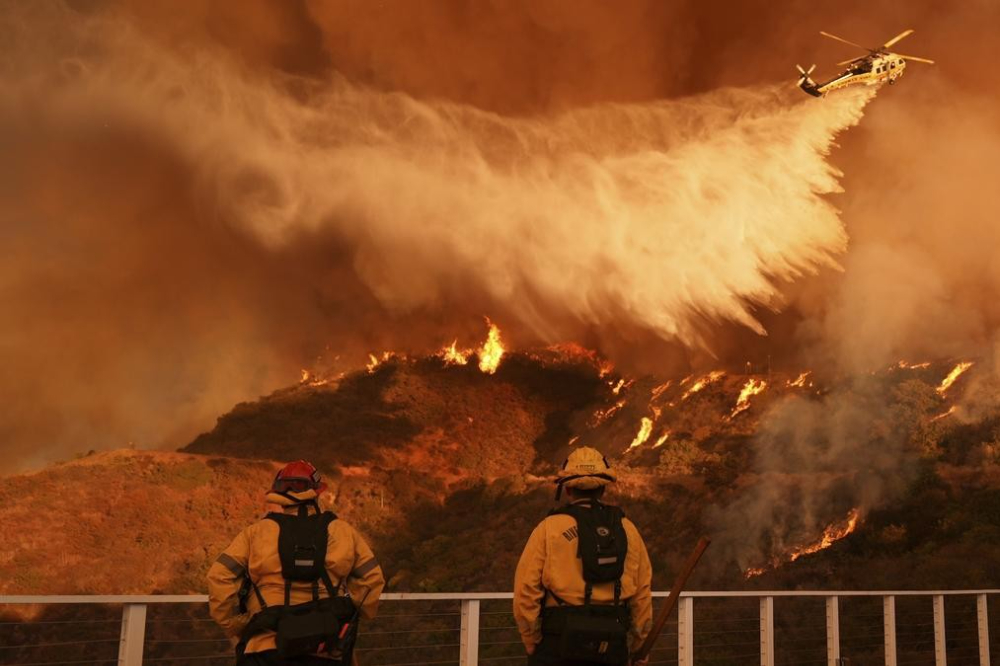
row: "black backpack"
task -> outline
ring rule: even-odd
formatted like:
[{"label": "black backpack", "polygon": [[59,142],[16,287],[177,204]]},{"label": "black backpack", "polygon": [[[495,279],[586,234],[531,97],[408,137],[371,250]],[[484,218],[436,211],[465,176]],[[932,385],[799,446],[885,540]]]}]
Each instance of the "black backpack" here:
[{"label": "black backpack", "polygon": [[[265,517],[279,525],[278,549],[285,583],[284,604],[280,607],[268,607],[255,584],[251,580],[251,587],[263,610],[254,616],[244,631],[237,653],[241,654],[250,638],[264,631],[275,631],[278,654],[284,658],[312,654],[322,650],[330,652],[336,649],[349,658],[356,634],[358,610],[348,596],[339,596],[326,568],[326,555],[329,524],[338,518],[331,512],[308,514],[307,505],[301,505],[298,515],[270,513]],[[312,582],[312,601],[293,605],[290,601],[292,582]],[[319,598],[319,586],[321,581],[327,591],[328,597]]]},{"label": "black backpack", "polygon": [[[627,635],[630,623],[629,606],[621,602],[621,578],[624,572],[628,543],[623,523],[624,513],[620,508],[593,500],[588,504],[571,504],[551,511],[549,515],[570,515],[577,522],[578,557],[582,560],[585,585],[584,605],[580,606],[568,606],[552,593],[561,606],[546,610],[542,631],[560,635],[560,656],[564,659],[572,659],[611,664],[625,663],[628,659]],[[612,605],[591,605],[593,584],[614,582],[614,601]]]}]

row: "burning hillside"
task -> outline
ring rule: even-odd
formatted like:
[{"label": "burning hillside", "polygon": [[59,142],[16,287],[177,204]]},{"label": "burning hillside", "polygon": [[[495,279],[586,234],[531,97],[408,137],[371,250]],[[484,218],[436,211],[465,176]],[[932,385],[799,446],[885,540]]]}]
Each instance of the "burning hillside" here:
[{"label": "burning hillside", "polygon": [[[828,410],[847,394],[868,395],[854,380],[823,380],[801,372],[752,375],[721,369],[678,378],[622,377],[597,355],[575,346],[504,352],[495,367],[482,370],[477,355],[503,336],[495,327],[466,354],[458,343],[433,356],[388,355],[372,368],[332,377],[315,375],[253,403],[239,404],[177,455],[130,452],[94,455],[44,472],[0,481],[0,516],[12,535],[0,557],[10,575],[0,576],[6,592],[144,591],[196,591],[216,549],[243,523],[262,510],[262,493],[276,464],[259,460],[313,459],[332,482],[327,501],[371,536],[398,589],[431,590],[504,589],[526,533],[552,502],[551,473],[574,445],[599,445],[620,469],[615,498],[647,533],[651,551],[669,560],[704,530],[717,540],[701,583],[737,587],[748,577],[800,576],[844,556],[843,544],[875,544],[881,535],[913,530],[893,548],[926,540],[900,507],[925,500],[901,477],[896,486],[874,494],[872,482],[884,468],[884,452],[866,457],[796,449],[780,426],[788,410]],[[988,473],[1000,460],[1000,416],[965,424],[934,416],[961,403],[976,377],[974,366],[938,392],[957,364],[933,363],[918,367],[895,366],[865,377],[891,398],[892,423],[869,422],[863,448],[885,446],[885,427],[908,427],[893,470],[920,463],[943,465],[939,479],[963,479],[941,510],[967,502],[977,508],[990,501]],[[101,557],[88,544],[128,554],[118,566],[98,569],[83,577],[72,575],[81,559],[31,559],[35,513],[21,510],[26,503],[72,520],[55,538],[73,539],[82,559]],[[134,549],[169,546],[172,558],[144,558]],[[486,558],[468,544],[493,543]],[[667,584],[669,569],[657,569],[658,586]],[[813,455],[808,465],[795,457]],[[864,549],[857,557],[877,557]]]}]

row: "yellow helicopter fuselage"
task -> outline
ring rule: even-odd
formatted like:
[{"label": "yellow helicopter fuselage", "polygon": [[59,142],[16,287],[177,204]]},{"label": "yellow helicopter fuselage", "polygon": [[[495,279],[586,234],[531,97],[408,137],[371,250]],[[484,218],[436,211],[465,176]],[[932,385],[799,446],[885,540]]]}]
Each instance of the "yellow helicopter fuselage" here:
[{"label": "yellow helicopter fuselage", "polygon": [[866,59],[848,68],[838,76],[830,80],[812,87],[814,91],[806,90],[812,94],[821,96],[833,91],[854,85],[879,85],[887,82],[893,84],[903,73],[906,66],[906,61],[895,54],[890,53]]}]

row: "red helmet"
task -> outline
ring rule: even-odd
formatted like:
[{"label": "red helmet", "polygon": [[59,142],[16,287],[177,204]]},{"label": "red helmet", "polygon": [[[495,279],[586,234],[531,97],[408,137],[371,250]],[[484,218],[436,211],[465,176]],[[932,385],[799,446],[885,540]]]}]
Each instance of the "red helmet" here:
[{"label": "red helmet", "polygon": [[300,460],[286,464],[277,474],[271,488],[271,492],[285,494],[290,492],[299,493],[314,489],[318,495],[327,489],[326,483],[321,482],[321,477],[315,466],[304,460]]}]

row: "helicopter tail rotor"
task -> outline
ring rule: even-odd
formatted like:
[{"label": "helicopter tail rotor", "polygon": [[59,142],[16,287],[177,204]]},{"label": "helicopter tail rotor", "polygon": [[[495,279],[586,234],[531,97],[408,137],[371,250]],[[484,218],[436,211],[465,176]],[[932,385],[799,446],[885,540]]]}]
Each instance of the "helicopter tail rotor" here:
[{"label": "helicopter tail rotor", "polygon": [[815,86],[815,84],[810,77],[811,73],[815,70],[817,64],[813,64],[808,70],[803,69],[798,63],[796,67],[801,76],[796,85],[800,87],[804,85]]}]

